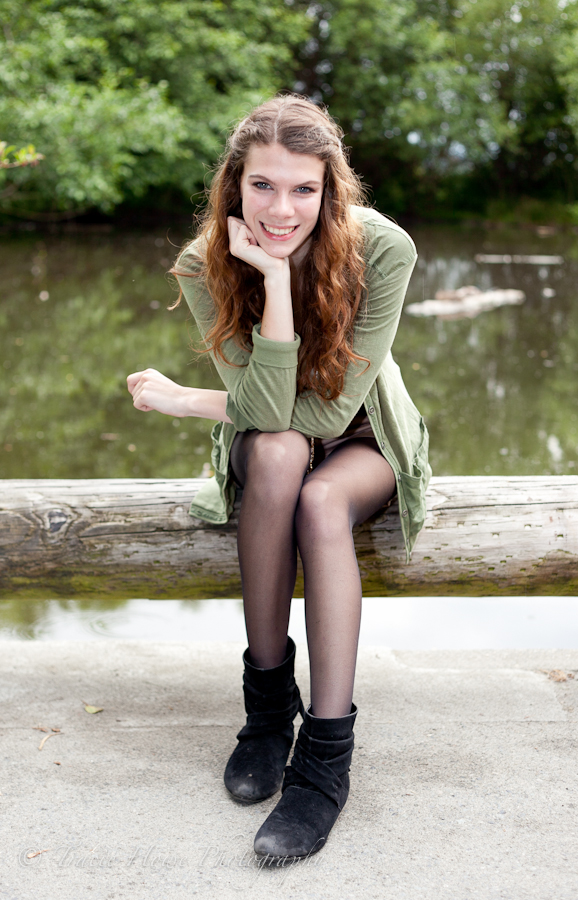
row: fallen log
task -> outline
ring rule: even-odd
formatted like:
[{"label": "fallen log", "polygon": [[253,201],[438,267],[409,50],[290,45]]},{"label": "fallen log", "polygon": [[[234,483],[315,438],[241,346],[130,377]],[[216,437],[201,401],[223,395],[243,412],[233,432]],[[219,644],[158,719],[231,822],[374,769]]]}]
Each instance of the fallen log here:
[{"label": "fallen log", "polygon": [[[107,480],[0,480],[0,598],[178,598],[241,597],[236,549],[236,532],[239,498],[232,519],[224,526],[212,526],[188,515],[189,503],[204,480],[115,479]],[[428,514],[409,565],[405,561],[398,511],[394,504],[381,523],[366,523],[355,530],[355,541],[366,596],[578,594],[578,476],[548,477],[433,477],[427,494]],[[302,581],[298,581],[296,596],[303,596]]]},{"label": "fallen log", "polygon": [[434,299],[427,299],[421,302],[410,304],[405,307],[405,312],[411,315],[423,317],[432,316],[450,320],[464,318],[473,318],[483,312],[507,305],[519,305],[525,301],[525,293],[519,290],[509,289],[497,289],[483,292],[472,286],[468,286],[454,291],[437,291]]}]

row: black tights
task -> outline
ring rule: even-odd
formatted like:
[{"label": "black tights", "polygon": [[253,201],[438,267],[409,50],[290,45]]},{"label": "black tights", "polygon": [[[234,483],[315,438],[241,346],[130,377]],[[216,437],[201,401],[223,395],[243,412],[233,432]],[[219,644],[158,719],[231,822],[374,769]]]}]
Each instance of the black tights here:
[{"label": "black tights", "polygon": [[310,452],[309,440],[298,432],[264,433],[255,430],[237,434],[231,452],[231,465],[236,478],[244,486],[238,529],[238,548],[249,650],[253,664],[264,669],[279,665],[285,657],[290,607],[296,576],[298,548],[303,563],[306,622],[310,665],[312,714],[325,719],[348,715],[351,708],[361,611],[361,584],[351,529],[373,515],[394,495],[395,483],[394,473],[371,438],[352,439],[341,445],[307,476]]}]

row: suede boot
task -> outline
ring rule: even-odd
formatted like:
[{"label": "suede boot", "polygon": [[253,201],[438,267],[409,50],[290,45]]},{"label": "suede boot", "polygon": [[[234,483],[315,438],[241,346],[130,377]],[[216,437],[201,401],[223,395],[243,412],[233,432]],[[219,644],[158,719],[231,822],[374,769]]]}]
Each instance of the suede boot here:
[{"label": "suede boot", "polygon": [[351,714],[342,718],[326,719],[313,717],[307,709],[297,739],[291,764],[286,768],[282,796],[277,805],[258,831],[254,844],[256,855],[272,859],[306,857],[320,850],[326,842],[328,835],[347,799],[349,790],[349,771],[354,743],[353,727],[358,710],[353,704]]},{"label": "suede boot", "polygon": [[304,709],[294,677],[295,643],[288,637],[286,658],[281,665],[270,669],[260,669],[251,664],[248,648],[243,655],[244,665],[243,687],[247,720],[246,724],[237,735],[238,744],[228,762],[224,774],[225,785],[234,798],[245,803],[254,803],[265,799],[275,793],[281,786],[284,770],[294,737],[293,721],[298,711],[304,714]]}]

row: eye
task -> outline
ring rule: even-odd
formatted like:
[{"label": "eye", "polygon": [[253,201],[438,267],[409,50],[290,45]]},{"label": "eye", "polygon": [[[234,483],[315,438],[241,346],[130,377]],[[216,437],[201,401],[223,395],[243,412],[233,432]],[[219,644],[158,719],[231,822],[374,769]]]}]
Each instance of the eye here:
[{"label": "eye", "polygon": [[257,182],[252,185],[260,190],[265,190],[271,187],[268,183],[264,182]]},{"label": "eye", "polygon": [[298,192],[306,194],[313,193],[313,191],[310,187],[303,186],[296,189],[297,191]]}]

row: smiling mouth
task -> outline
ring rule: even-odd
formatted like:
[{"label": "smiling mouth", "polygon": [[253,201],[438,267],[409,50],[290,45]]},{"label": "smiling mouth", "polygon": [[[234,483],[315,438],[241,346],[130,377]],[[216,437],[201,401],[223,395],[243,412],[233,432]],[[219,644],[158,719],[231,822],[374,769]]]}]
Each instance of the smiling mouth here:
[{"label": "smiling mouth", "polygon": [[285,236],[290,234],[294,232],[298,227],[297,225],[283,228],[279,228],[267,225],[261,221],[261,226],[266,232],[276,236]]}]

